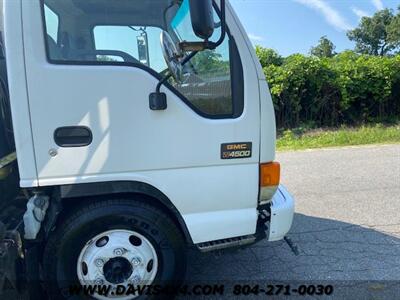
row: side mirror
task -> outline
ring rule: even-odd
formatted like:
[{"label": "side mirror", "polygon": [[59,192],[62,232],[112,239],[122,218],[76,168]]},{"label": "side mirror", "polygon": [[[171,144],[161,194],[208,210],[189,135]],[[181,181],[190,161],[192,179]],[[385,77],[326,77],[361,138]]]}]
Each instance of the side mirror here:
[{"label": "side mirror", "polygon": [[212,0],[189,0],[190,8],[190,12],[192,23],[192,25],[195,35],[202,39],[207,40],[213,35],[214,31],[214,27],[215,25],[213,15],[213,7]]},{"label": "side mirror", "polygon": [[148,38],[147,33],[140,34],[142,35],[137,36],[138,56],[139,60],[141,63],[150,67],[149,55]]},{"label": "side mirror", "polygon": [[182,78],[183,68],[181,64],[182,53],[181,53],[172,39],[168,32],[163,31],[160,36],[160,40],[163,54],[165,61],[171,74],[177,82],[181,82]]},{"label": "side mirror", "polygon": [[212,0],[184,0],[189,1],[189,5],[193,29],[195,34],[205,41],[190,42],[192,41],[182,41],[179,45],[182,52],[189,52],[187,51],[196,52],[207,50],[205,49],[213,50],[223,43],[226,33],[226,15],[225,0],[220,0],[221,6],[220,4],[221,12],[220,16],[221,20],[220,25],[221,31],[221,35],[218,41],[216,42],[209,41],[209,38],[213,35],[214,31],[216,25],[214,21],[214,14],[213,4]]},{"label": "side mirror", "polygon": [[[164,56],[170,72],[158,83],[155,93],[150,93],[149,102],[150,109],[155,111],[167,109],[167,98],[166,94],[160,91],[162,85],[166,83],[171,76],[174,77],[177,82],[181,82],[183,71],[183,66],[188,62],[199,52],[207,49],[213,50],[223,43],[226,35],[226,15],[225,0],[220,0],[220,6],[221,12],[220,17],[221,21],[220,25],[221,33],[219,40],[215,42],[209,41],[213,34],[215,29],[214,14],[213,0],[184,0],[183,4],[180,8],[179,16],[186,16],[190,12],[193,30],[196,36],[204,40],[195,42],[183,41],[176,46],[167,31],[161,34],[161,42]],[[185,53],[190,51],[190,54],[185,56]]]}]

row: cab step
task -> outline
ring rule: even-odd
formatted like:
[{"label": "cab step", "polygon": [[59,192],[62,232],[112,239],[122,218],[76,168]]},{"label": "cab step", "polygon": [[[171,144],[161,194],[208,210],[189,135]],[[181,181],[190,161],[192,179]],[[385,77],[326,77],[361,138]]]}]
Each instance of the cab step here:
[{"label": "cab step", "polygon": [[257,240],[255,235],[248,235],[246,236],[230,238],[219,240],[208,242],[197,244],[198,249],[202,252],[207,252],[224,249],[234,247],[238,247],[248,245],[253,243]]}]

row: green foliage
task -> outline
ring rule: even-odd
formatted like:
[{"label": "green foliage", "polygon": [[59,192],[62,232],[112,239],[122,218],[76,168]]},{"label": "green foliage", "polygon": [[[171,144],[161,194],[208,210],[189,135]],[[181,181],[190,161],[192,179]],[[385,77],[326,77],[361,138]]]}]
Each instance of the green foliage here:
[{"label": "green foliage", "polygon": [[260,46],[256,46],[256,53],[259,58],[262,65],[265,66],[275,65],[276,66],[280,66],[284,63],[284,58],[275,51],[275,50],[267,48],[264,48]]},{"label": "green foliage", "polygon": [[326,36],[322,36],[324,37],[321,37],[317,46],[311,48],[310,53],[312,55],[321,58],[328,58],[332,57],[336,54],[335,51],[335,46],[332,41],[330,41]]},{"label": "green foliage", "polygon": [[400,9],[396,16],[393,11],[394,10],[386,9],[376,12],[375,15],[371,17],[363,17],[358,27],[348,32],[349,39],[356,42],[356,52],[363,54],[378,55],[383,56],[391,53],[400,47]]},{"label": "green foliage", "polygon": [[[398,13],[397,16],[395,16],[391,23],[388,27],[388,38],[389,42],[393,44],[396,48],[400,48],[400,13]],[[399,7],[399,12],[400,10],[400,5]],[[400,54],[400,49],[399,52]]]},{"label": "green foliage", "polygon": [[363,17],[358,27],[348,32],[349,39],[356,42],[355,52],[348,50],[338,54],[334,51],[336,46],[325,36],[321,37],[318,45],[312,48],[310,52],[311,56],[297,54],[284,58],[274,50],[257,46],[256,51],[268,80],[276,112],[278,127],[283,128],[293,128],[305,124],[315,127],[350,125],[357,125],[376,122],[384,122],[400,119],[400,5],[396,15],[393,10],[387,9],[379,11],[371,17]]},{"label": "green foliage", "polygon": [[297,127],[301,124],[308,123],[315,127],[332,126],[338,126],[344,124],[355,125],[373,122],[384,122],[391,119],[397,119],[400,115],[400,55],[388,57],[361,55],[351,51],[346,51],[331,58],[320,58],[313,56],[306,56],[299,54],[292,55],[286,58],[281,65],[269,64],[263,66],[269,84],[275,107],[278,126],[282,128],[290,128]]},{"label": "green foliage", "polygon": [[206,50],[198,53],[191,61],[191,62],[195,69],[198,74],[205,76],[207,76],[207,74],[211,74],[211,76],[226,76],[230,71],[230,67],[229,60],[224,60],[223,56],[219,53],[215,51],[210,50]]},{"label": "green foliage", "polygon": [[400,125],[386,127],[380,124],[373,126],[363,126],[359,128],[351,128],[343,127],[337,130],[313,130],[296,132],[298,130],[285,130],[276,143],[278,150],[296,150],[327,147],[372,144],[395,143],[400,143]]}]

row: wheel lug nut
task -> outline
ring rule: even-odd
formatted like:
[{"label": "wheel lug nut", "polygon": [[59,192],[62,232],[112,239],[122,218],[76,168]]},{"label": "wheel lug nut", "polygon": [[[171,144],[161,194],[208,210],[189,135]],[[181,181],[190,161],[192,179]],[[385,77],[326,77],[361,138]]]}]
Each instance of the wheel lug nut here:
[{"label": "wheel lug nut", "polygon": [[133,258],[132,261],[131,261],[134,266],[136,266],[140,265],[141,261],[140,258],[136,257],[137,258]]},{"label": "wheel lug nut", "polygon": [[95,284],[98,285],[102,285],[104,282],[102,278],[98,278],[95,280]]},{"label": "wheel lug nut", "polygon": [[114,250],[114,255],[118,256],[122,256],[124,254],[124,250],[120,248],[118,248]]},{"label": "wheel lug nut", "polygon": [[95,261],[95,265],[98,267],[103,267],[104,265],[104,261],[102,259],[98,259]]},{"label": "wheel lug nut", "polygon": [[131,281],[133,284],[137,284],[141,282],[141,277],[139,275],[135,275],[132,279]]}]

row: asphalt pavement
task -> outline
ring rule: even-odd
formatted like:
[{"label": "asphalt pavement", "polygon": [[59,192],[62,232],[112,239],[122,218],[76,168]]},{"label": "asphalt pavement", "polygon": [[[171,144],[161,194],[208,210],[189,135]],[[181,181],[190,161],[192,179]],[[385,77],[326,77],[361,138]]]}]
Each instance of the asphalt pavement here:
[{"label": "asphalt pavement", "polygon": [[[339,299],[399,299],[400,295],[400,145],[380,145],[278,153],[277,159],[282,165],[282,182],[296,199],[296,212],[292,229],[288,236],[298,246],[299,256],[295,255],[284,241],[271,243],[263,241],[246,249],[217,255],[212,253],[200,255],[194,252],[190,255],[188,281],[213,283],[224,282],[231,285],[251,283],[249,285],[288,284],[294,287],[303,284],[332,284],[336,291],[329,297]],[[265,299],[265,295],[250,295],[243,298]],[[322,297],[314,296],[316,300]]]}]

